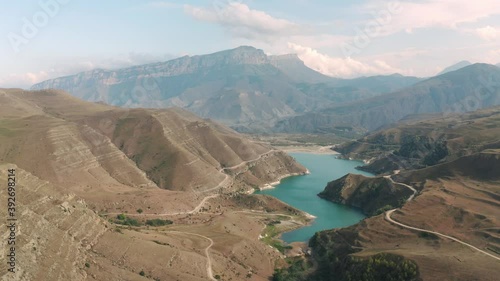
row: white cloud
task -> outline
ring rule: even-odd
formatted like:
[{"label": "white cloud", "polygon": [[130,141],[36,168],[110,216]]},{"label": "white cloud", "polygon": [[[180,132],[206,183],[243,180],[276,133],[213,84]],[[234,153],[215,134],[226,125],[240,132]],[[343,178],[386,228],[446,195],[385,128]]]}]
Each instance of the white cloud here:
[{"label": "white cloud", "polygon": [[400,69],[394,68],[382,60],[374,60],[373,63],[369,64],[358,61],[351,58],[343,58],[333,57],[323,54],[312,48],[292,43],[288,43],[288,47],[294,51],[307,66],[317,71],[329,76],[349,78],[365,75],[390,74],[404,72]]},{"label": "white cloud", "polygon": [[234,2],[229,2],[228,4],[218,7],[214,5],[212,8],[207,8],[197,7],[189,5],[185,5],[185,12],[199,20],[218,24],[224,27],[235,36],[250,39],[259,39],[270,40],[275,36],[297,34],[300,29],[298,25],[285,19],[276,18],[262,11],[251,9],[245,4]]},{"label": "white cloud", "polygon": [[0,88],[24,88],[26,89],[30,87],[34,84],[47,79],[49,77],[48,73],[44,71],[41,71],[36,73],[30,72],[20,74],[14,73],[4,78],[0,78]]},{"label": "white cloud", "polygon": [[[401,1],[391,2],[376,0],[362,7],[362,9],[366,14],[376,18],[386,23],[390,33],[405,31],[406,32],[421,28],[438,27],[445,28],[458,29],[460,24],[465,23],[472,23],[491,16],[500,14],[500,1],[496,0],[481,0],[477,1],[463,0],[437,0],[415,1]],[[396,3],[396,6],[391,7],[391,3]]]},{"label": "white cloud", "polygon": [[495,40],[495,39],[500,37],[500,30],[488,25],[488,26],[480,28],[475,29],[476,34],[481,38],[485,40],[490,41]]}]

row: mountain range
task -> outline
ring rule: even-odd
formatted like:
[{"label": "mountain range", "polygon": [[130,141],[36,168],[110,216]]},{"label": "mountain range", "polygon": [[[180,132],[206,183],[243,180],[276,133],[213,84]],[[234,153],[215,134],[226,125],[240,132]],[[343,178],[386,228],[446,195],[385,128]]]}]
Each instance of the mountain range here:
[{"label": "mountain range", "polygon": [[441,75],[446,73],[458,70],[464,67],[469,66],[472,64],[471,62],[467,61],[464,60],[445,68],[445,69],[438,73],[437,75]]},{"label": "mountain range", "polygon": [[443,113],[448,114],[471,111],[500,104],[500,69],[496,66],[485,64],[476,64],[430,78],[400,90],[390,93],[370,98],[332,106],[316,111],[281,120],[275,125],[275,130],[282,132],[334,132],[340,129],[345,130],[366,132],[374,130],[417,114]]},{"label": "mountain range", "polygon": [[62,89],[79,98],[89,101],[106,103],[112,105],[132,108],[137,107],[163,108],[173,106],[184,108],[202,117],[213,119],[243,131],[247,130],[268,130],[277,120],[304,113],[318,110],[329,105],[368,98],[409,86],[419,81],[419,78],[397,75],[366,77],[355,79],[340,79],[326,76],[309,68],[295,55],[268,56],[261,50],[252,47],[244,46],[238,48],[200,56],[186,56],[165,62],[156,63],[115,70],[98,69],[70,76],[53,79],[33,85],[32,90],[49,89]]}]

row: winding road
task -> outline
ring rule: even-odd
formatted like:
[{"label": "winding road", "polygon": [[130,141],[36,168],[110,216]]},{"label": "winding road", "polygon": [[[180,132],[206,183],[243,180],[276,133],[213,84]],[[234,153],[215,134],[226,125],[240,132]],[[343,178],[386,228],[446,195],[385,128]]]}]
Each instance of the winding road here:
[{"label": "winding road", "polygon": [[418,228],[409,226],[396,221],[391,218],[391,214],[397,209],[392,209],[394,210],[387,211],[385,215],[386,220],[387,220],[392,223],[408,229],[432,234],[452,240],[468,247],[474,250],[489,256],[500,261],[500,258],[487,252],[480,249],[472,245],[462,241],[453,237],[436,232]]},{"label": "winding road", "polygon": [[240,167],[246,164],[260,160],[263,156],[279,151],[280,150],[272,149],[268,151],[259,155],[258,157],[252,160],[250,160],[244,161],[239,164],[229,167],[227,167],[220,169],[220,172],[222,172],[226,170],[232,170]]},{"label": "winding road", "polygon": [[[205,248],[205,254],[207,259],[207,263],[206,267],[207,275],[210,280],[217,281],[213,276],[212,264],[209,253],[210,248],[215,244],[212,239],[206,236],[194,233],[177,231],[166,231],[172,233],[180,233],[184,234],[191,235],[203,238],[210,242],[209,246]],[[212,194],[204,197],[200,203],[193,209],[189,211],[185,211],[172,213],[152,214],[138,214],[136,215],[146,217],[151,216],[157,217],[160,216],[171,216],[189,214],[197,213],[209,199],[215,198],[219,196],[219,194]],[[274,149],[261,154],[256,159],[244,161],[237,165],[229,167],[222,168],[218,171],[222,173],[227,170],[232,170],[240,167],[249,163],[254,162],[259,160],[266,155],[270,154],[274,152],[279,151]],[[225,173],[225,178],[215,187],[202,192],[206,192],[221,188],[226,184],[226,182],[231,181],[231,177]],[[107,213],[107,215],[117,215],[122,213]]]},{"label": "winding road", "polygon": [[[500,257],[498,257],[485,251],[478,248],[470,244],[453,237],[437,232],[409,226],[394,220],[391,216],[397,209],[393,209],[385,212],[385,219],[389,222],[407,229],[428,233],[452,240],[470,248],[476,251],[486,255],[500,261]],[[399,185],[404,186],[410,189],[413,193],[407,200],[407,202],[412,200],[415,196],[418,191],[409,185],[402,183],[394,181],[391,176],[383,176],[388,179],[393,183]]]},{"label": "winding road", "polygon": [[[194,210],[171,213],[150,214],[130,214],[134,216],[148,217],[169,216],[181,215],[197,213],[209,199],[215,198],[219,196],[219,194],[213,194],[215,195],[210,195],[203,198],[203,200],[193,209]],[[113,212],[115,213],[106,213],[106,215],[118,215],[123,213],[124,212],[119,213]]]},{"label": "winding road", "polygon": [[[192,210],[172,213],[148,214],[134,214],[134,215],[147,217],[150,216],[171,216],[197,213],[209,199],[215,198],[219,196],[219,194],[209,195],[204,197],[200,203]],[[256,159],[244,161],[237,165],[229,167],[222,168],[218,171],[222,173],[226,170],[230,170],[238,168],[246,164],[260,160],[264,156],[280,150],[273,149],[258,156]],[[231,177],[225,173],[225,177],[216,187],[200,192],[204,193],[218,189],[222,187],[231,181]],[[118,215],[122,213],[113,212],[115,213],[107,213],[107,215]]]},{"label": "winding road", "polygon": [[403,186],[411,190],[413,193],[407,200],[407,202],[411,201],[413,199],[417,192],[417,190],[411,186],[404,183],[396,182],[393,180],[391,176],[385,176],[383,177],[388,179],[394,184]]},{"label": "winding road", "polygon": [[209,253],[210,248],[214,245],[214,243],[212,239],[206,236],[194,233],[177,231],[167,231],[171,233],[175,233],[186,234],[191,235],[203,238],[209,241],[210,242],[209,246],[206,247],[204,251],[205,251],[205,255],[207,259],[206,269],[207,275],[210,280],[217,281],[213,276],[212,264]]}]

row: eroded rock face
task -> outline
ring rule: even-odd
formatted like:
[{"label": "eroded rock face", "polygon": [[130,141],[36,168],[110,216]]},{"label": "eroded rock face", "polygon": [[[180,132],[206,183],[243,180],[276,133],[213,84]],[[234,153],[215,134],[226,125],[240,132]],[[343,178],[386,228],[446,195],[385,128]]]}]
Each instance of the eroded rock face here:
[{"label": "eroded rock face", "polygon": [[[422,79],[397,75],[366,77],[354,79],[342,79],[326,76],[308,67],[295,55],[268,56],[261,50],[246,46],[229,50],[198,56],[187,56],[164,62],[154,63],[115,70],[98,69],[64,77],[56,78],[33,85],[32,90],[53,89],[64,90],[79,98],[94,102],[102,102],[112,105],[133,108],[141,107],[162,108],[173,106],[184,108],[202,117],[211,118],[245,132],[252,131],[269,132],[279,120],[309,112],[314,112],[331,105],[349,102],[379,95],[412,85]],[[324,126],[309,128],[299,126],[286,128],[284,130],[295,129],[313,131],[321,131]]]},{"label": "eroded rock face", "polygon": [[[92,211],[88,209],[86,203],[72,195],[66,195],[59,192],[52,184],[37,177],[13,164],[0,164],[0,182],[6,183],[9,169],[15,169],[17,183],[16,192],[16,224],[17,228],[15,250],[17,258],[16,271],[12,273],[2,270],[2,280],[86,280],[87,274],[83,269],[87,258],[87,252],[107,230],[107,223]],[[5,250],[11,245],[6,245],[7,240],[1,240],[2,260],[6,255]],[[3,188],[0,192],[0,201],[7,202],[7,190]],[[2,237],[8,237],[10,230],[2,226],[1,233]],[[0,213],[3,217],[7,217],[6,208],[1,208]],[[6,264],[5,259],[1,268]]]},{"label": "eroded rock face", "polygon": [[[187,56],[165,62],[155,63],[111,71],[99,69],[50,80],[34,85],[32,90],[51,89],[62,89],[79,98],[94,102],[103,102],[112,105],[134,108],[140,107],[161,108],[172,106],[183,107],[200,116],[212,118],[227,124],[261,122],[262,124],[312,108],[318,104],[318,100],[308,96],[297,89],[289,77],[272,64],[272,60],[261,50],[250,47],[240,47],[235,49],[199,56]],[[309,69],[312,76],[324,76]]]},{"label": "eroded rock face", "polygon": [[[4,130],[14,131],[18,133],[6,135],[0,153],[5,161],[15,162],[38,174],[41,178],[72,187],[77,186],[116,186],[123,185],[137,189],[161,188],[170,190],[203,192],[211,190],[230,188],[231,184],[229,172],[252,165],[257,171],[265,169],[266,173],[256,173],[258,185],[274,181],[283,176],[293,173],[303,173],[306,169],[285,154],[274,151],[272,147],[246,139],[234,131],[211,121],[202,119],[184,110],[176,108],[162,110],[134,109],[130,110],[80,101],[62,92],[54,91],[19,92],[13,91],[4,98],[12,102],[0,105],[7,110],[12,103],[22,104],[31,109],[26,112],[21,111],[6,123]],[[37,146],[34,139],[43,145]],[[258,161],[265,157],[266,161]]]},{"label": "eroded rock face", "polygon": [[409,189],[392,183],[389,179],[383,177],[373,178],[369,178],[361,175],[349,174],[342,178],[329,182],[324,191],[317,195],[331,201],[355,207],[361,209],[365,214],[370,216],[379,214],[386,210],[392,209],[401,206],[412,193]]},{"label": "eroded rock face", "polygon": [[[2,280],[142,280],[141,271],[152,279],[169,280],[207,280],[207,263],[209,255],[215,271],[222,272],[234,279],[251,269],[256,280],[264,280],[272,274],[274,262],[281,255],[257,239],[262,224],[260,219],[236,211],[247,207],[235,203],[232,196],[278,179],[289,174],[306,172],[305,168],[284,153],[264,144],[255,142],[222,125],[198,117],[181,109],[152,110],[140,109],[129,110],[81,101],[61,91],[25,91],[16,89],[0,90],[0,183],[6,184],[8,169],[15,168],[18,183],[16,200],[18,219],[16,255],[20,256],[15,275],[6,275],[5,260],[2,261]],[[144,226],[148,218],[169,219],[176,230]],[[261,201],[260,206],[273,205],[277,212],[288,211],[285,206],[276,203],[274,198]],[[135,221],[134,227],[122,225],[115,221],[119,214],[125,214]],[[0,201],[7,202],[7,190],[3,187],[0,191]],[[2,240],[2,258],[6,257],[7,240]],[[0,208],[0,215],[6,217],[6,208]],[[8,230],[5,226],[0,232],[5,238]]]}]

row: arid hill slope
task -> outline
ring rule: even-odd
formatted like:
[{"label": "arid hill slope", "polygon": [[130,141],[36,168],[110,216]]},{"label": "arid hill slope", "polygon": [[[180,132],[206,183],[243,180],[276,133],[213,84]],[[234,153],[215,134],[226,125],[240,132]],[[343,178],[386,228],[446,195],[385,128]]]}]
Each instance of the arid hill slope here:
[{"label": "arid hill slope", "polygon": [[[319,267],[309,280],[334,280],[331,273],[339,269],[350,270],[363,268],[363,262],[368,263],[367,258],[381,260],[379,254],[395,254],[415,262],[418,267],[419,277],[423,280],[496,280],[500,258],[500,215],[498,211],[500,206],[500,151],[498,147],[500,118],[498,108],[475,112],[461,117],[456,116],[443,119],[432,119],[399,126],[370,135],[364,140],[343,145],[342,149],[372,156],[386,149],[397,149],[398,153],[379,158],[374,163],[395,159],[393,168],[385,170],[393,175],[369,178],[350,175],[329,183],[321,195],[331,200],[368,210],[387,205],[382,211],[399,208],[386,213],[370,212],[371,217],[354,226],[347,228],[316,233],[311,242]],[[445,144],[447,153],[439,161],[424,168],[408,170],[396,165],[402,162],[412,168],[435,150],[439,139]],[[396,196],[394,185],[406,189],[406,196]],[[434,233],[453,237],[476,248],[472,248]],[[400,226],[390,222],[387,216],[395,221],[418,230]],[[404,205],[393,203],[408,199],[403,201]],[[402,141],[409,137],[414,141]],[[405,155],[407,151],[411,156]]]},{"label": "arid hill slope", "polygon": [[[18,221],[17,239],[18,271],[13,275],[8,273],[3,253],[0,280],[167,280],[190,281],[213,280],[216,275],[235,280],[241,276],[251,276],[250,280],[264,281],[272,274],[275,263],[282,259],[278,251],[259,241],[258,237],[267,221],[279,216],[270,212],[284,213],[299,226],[303,218],[300,212],[272,198],[244,194],[255,187],[272,182],[286,175],[303,173],[307,171],[287,155],[268,146],[250,140],[232,130],[179,109],[152,110],[138,109],[129,110],[79,100],[61,91],[26,91],[18,89],[0,89],[0,183],[7,184],[7,169],[16,168],[18,184],[16,196]],[[117,223],[118,214],[125,214],[132,224]],[[152,218],[165,222],[164,226],[147,225]],[[4,187],[0,192],[0,201],[7,202],[7,191]],[[5,219],[7,209],[2,206],[0,213]],[[6,237],[7,229],[4,224],[1,234]],[[1,240],[5,252],[7,240]]]},{"label": "arid hill slope", "polygon": [[[134,187],[159,187],[164,189],[184,191],[203,191],[214,189],[227,177],[222,169],[238,166],[245,167],[245,163],[266,156],[277,164],[274,169],[266,167],[267,178],[262,178],[258,185],[290,173],[298,173],[306,171],[286,155],[262,144],[249,141],[233,131],[180,109],[152,110],[137,109],[129,110],[81,101],[59,91],[34,91],[11,90],[0,93],[0,108],[2,115],[0,126],[2,142],[0,149],[0,160],[15,163],[47,180],[54,180],[76,185],[80,182],[106,184],[122,184]],[[259,164],[252,171],[259,172]]]},{"label": "arid hill slope", "polygon": [[421,168],[456,159],[461,156],[470,155],[488,149],[500,148],[500,107],[494,107],[462,115],[430,116],[423,120],[409,120],[393,127],[372,133],[358,140],[340,145],[334,148],[345,157],[359,159],[370,160],[370,164],[362,169],[377,173],[384,173],[399,169]]}]

